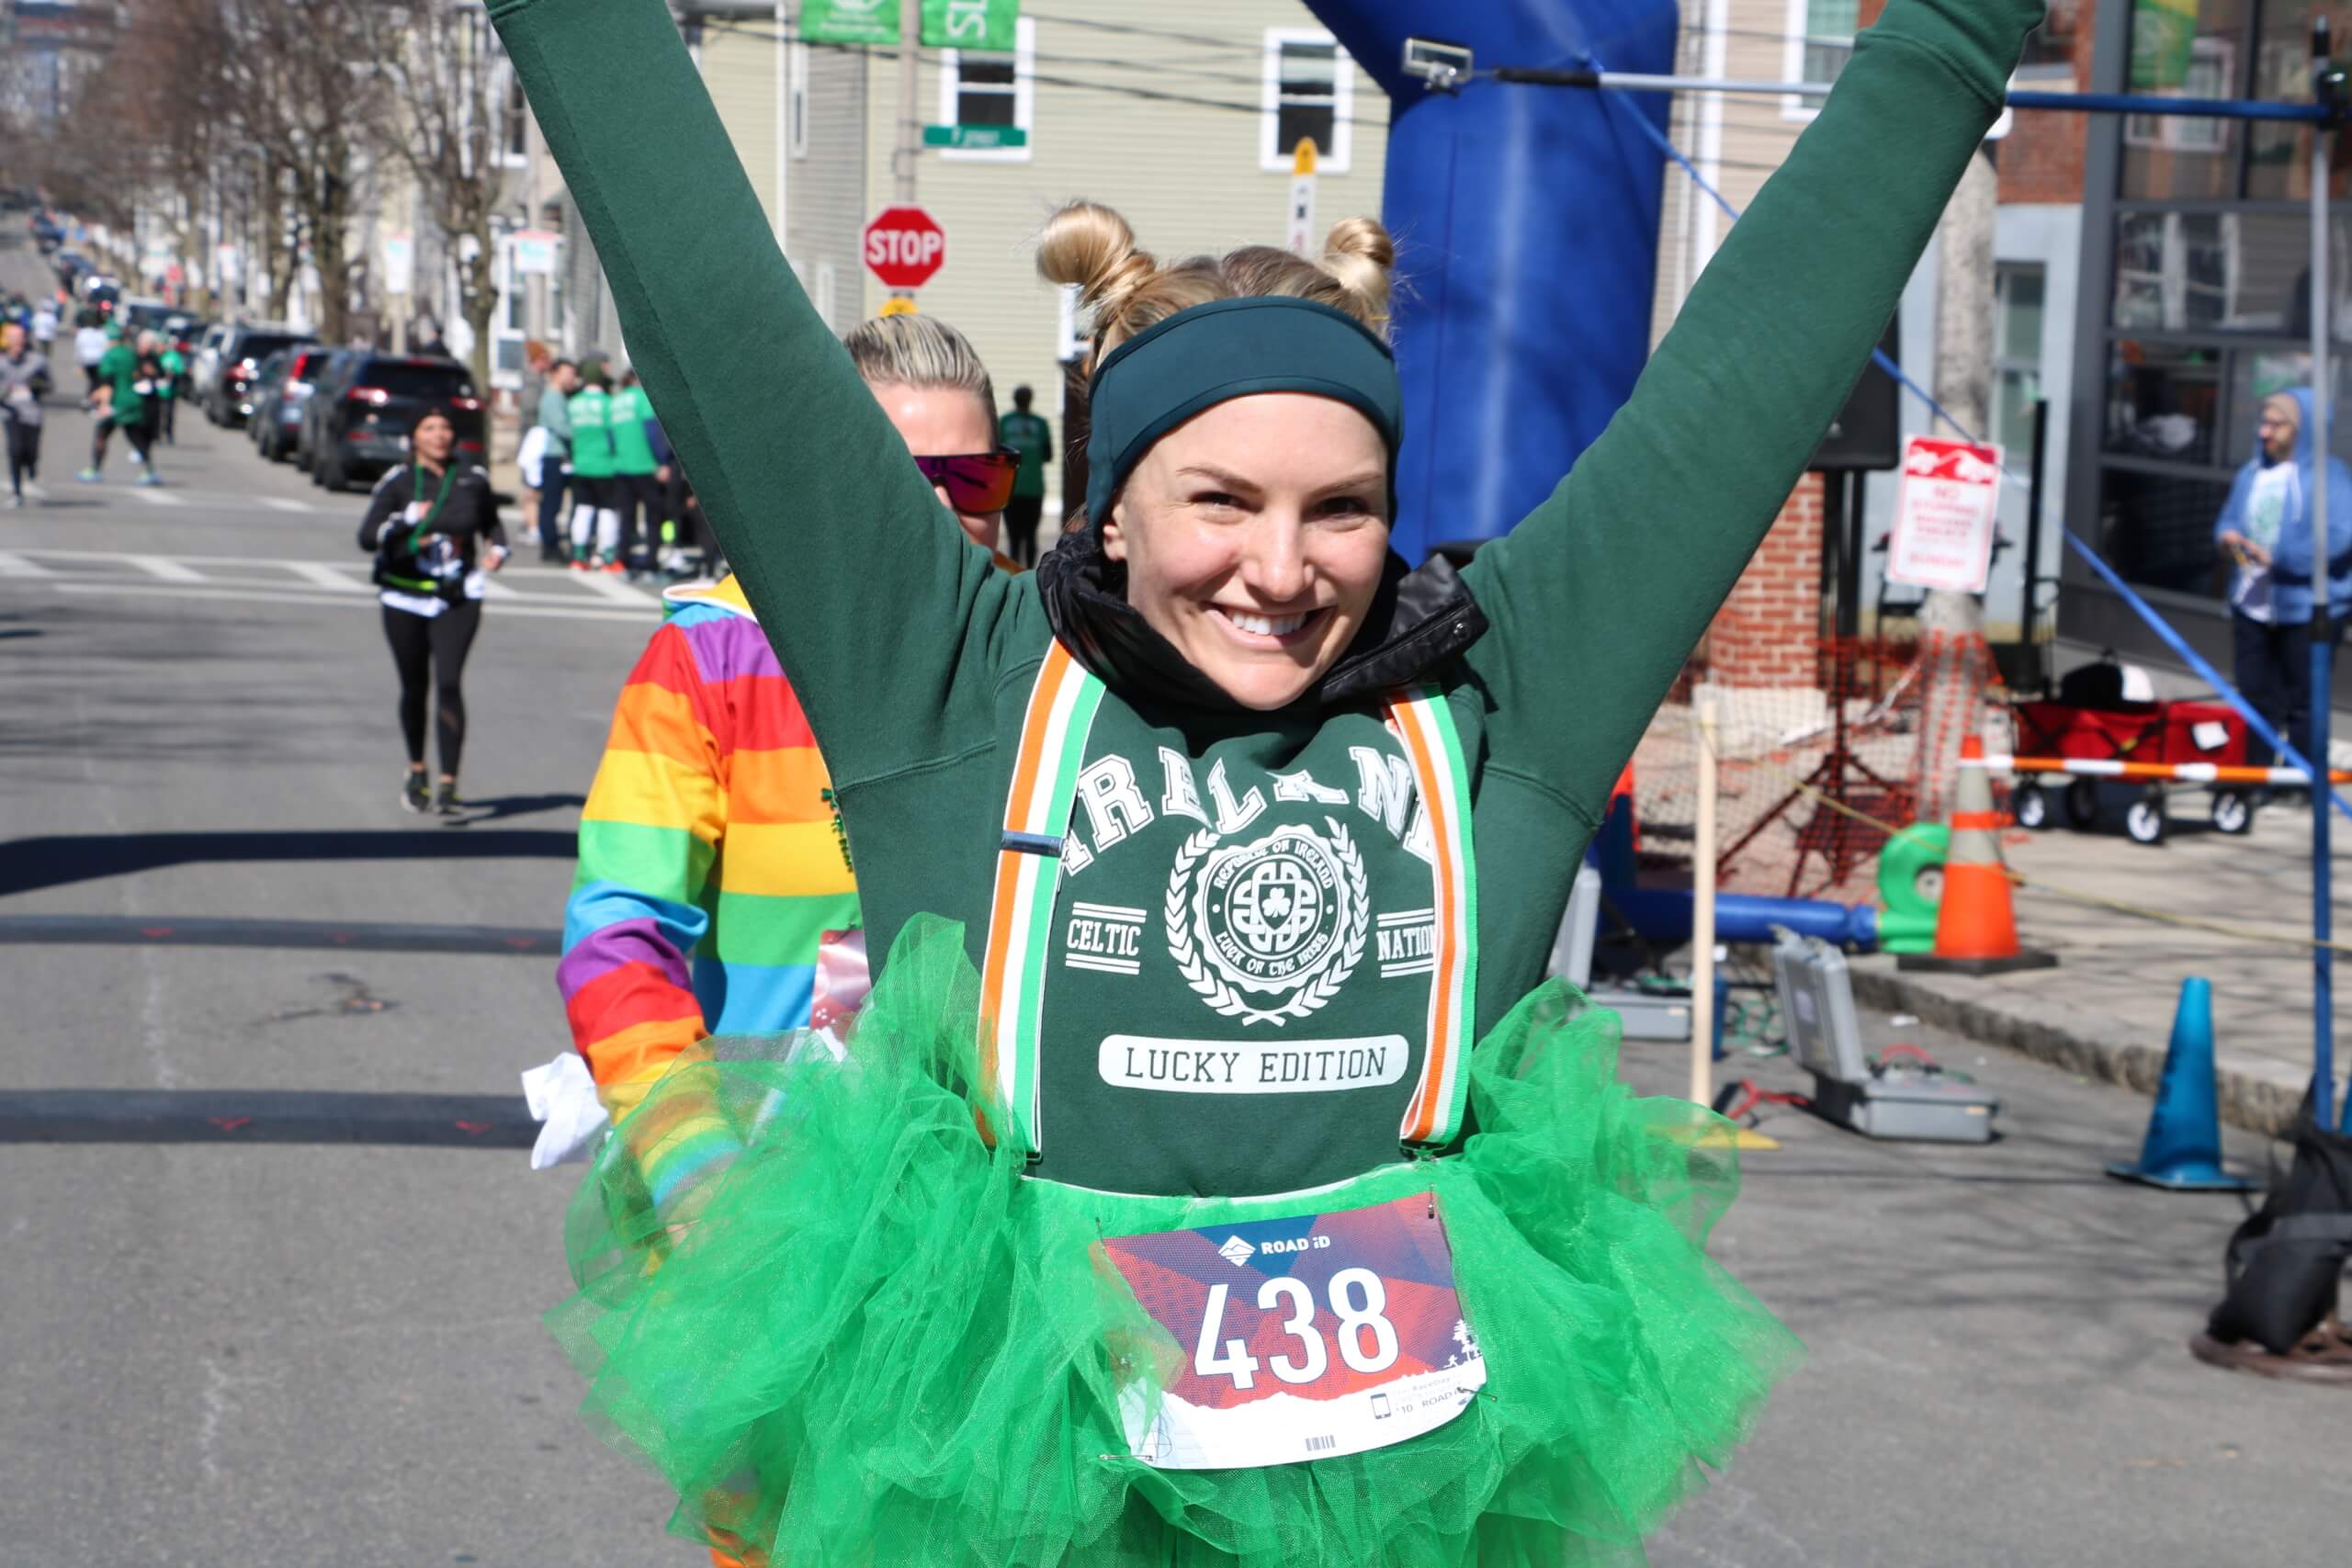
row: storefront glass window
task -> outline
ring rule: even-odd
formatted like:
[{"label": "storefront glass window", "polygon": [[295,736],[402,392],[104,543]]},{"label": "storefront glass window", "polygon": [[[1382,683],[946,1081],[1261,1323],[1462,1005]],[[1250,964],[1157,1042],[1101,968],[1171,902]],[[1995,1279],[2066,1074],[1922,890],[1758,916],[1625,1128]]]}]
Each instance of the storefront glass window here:
[{"label": "storefront glass window", "polygon": [[[2134,0],[2130,80],[2133,92],[2172,96],[2228,97],[2240,96],[2246,73],[2245,39],[2254,0]],[[2237,196],[2241,126],[2233,121],[2133,115],[2125,121],[2121,193],[2128,198],[2219,198]]]},{"label": "storefront glass window", "polygon": [[2222,355],[2213,350],[2123,340],[2112,344],[2104,446],[2109,453],[2188,464],[2211,465],[2218,461],[2218,434],[2223,383]]}]

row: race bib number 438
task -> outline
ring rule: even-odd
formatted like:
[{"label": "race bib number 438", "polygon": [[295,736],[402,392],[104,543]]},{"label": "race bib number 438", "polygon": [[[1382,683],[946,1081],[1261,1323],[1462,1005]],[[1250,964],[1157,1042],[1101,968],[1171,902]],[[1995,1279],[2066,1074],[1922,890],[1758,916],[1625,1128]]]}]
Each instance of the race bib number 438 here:
[{"label": "race bib number 438", "polygon": [[1163,1469],[1251,1468],[1360,1452],[1400,1442],[1439,1427],[1461,1413],[1486,1382],[1485,1366],[1456,1295],[1451,1255],[1428,1192],[1366,1208],[1106,1239],[1105,1252],[1147,1312],[1172,1336],[1183,1358],[1182,1373],[1166,1388],[1157,1420],[1144,1425],[1139,1405],[1129,1412],[1133,1457]]}]

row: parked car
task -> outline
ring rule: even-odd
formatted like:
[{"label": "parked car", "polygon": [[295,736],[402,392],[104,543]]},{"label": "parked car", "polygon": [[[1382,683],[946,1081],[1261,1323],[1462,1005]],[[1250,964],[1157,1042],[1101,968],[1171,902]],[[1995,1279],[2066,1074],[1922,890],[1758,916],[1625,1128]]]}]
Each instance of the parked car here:
[{"label": "parked car", "polygon": [[315,341],[310,334],[293,327],[272,323],[239,323],[231,325],[212,351],[216,364],[205,394],[204,405],[208,418],[217,424],[233,428],[252,412],[251,395],[252,382],[262,360],[280,349],[312,344]]},{"label": "parked car", "polygon": [[211,389],[217,379],[220,363],[219,352],[232,329],[226,323],[213,323],[207,326],[198,342],[191,365],[191,398],[200,405],[209,407]]},{"label": "parked car", "polygon": [[456,457],[459,460],[486,461],[487,422],[484,404],[465,365],[445,357],[362,352],[348,361],[337,384],[315,389],[306,412],[312,430],[311,471],[314,481],[331,491],[373,477],[407,457],[407,434],[418,418],[430,409],[447,414],[457,435]]},{"label": "parked car", "polygon": [[290,348],[277,351],[266,357],[256,368],[249,392],[253,412],[244,424],[247,437],[257,452],[262,451],[263,437],[270,426],[269,412],[292,359],[299,351]]},{"label": "parked car", "polygon": [[249,422],[256,449],[266,461],[285,461],[293,452],[302,425],[306,408],[315,390],[314,376],[329,356],[327,350],[316,345],[303,345],[282,351],[262,367],[253,397],[254,412]]},{"label": "parked car", "polygon": [[166,332],[168,320],[180,312],[160,298],[127,296],[120,299],[116,314],[117,319],[123,322],[126,334],[142,331],[155,331],[161,335]]},{"label": "parked car", "polygon": [[377,352],[368,347],[348,347],[331,351],[312,378],[314,392],[306,405],[296,447],[295,466],[317,478],[313,460],[322,448],[320,430],[332,401],[341,396],[356,369]]}]

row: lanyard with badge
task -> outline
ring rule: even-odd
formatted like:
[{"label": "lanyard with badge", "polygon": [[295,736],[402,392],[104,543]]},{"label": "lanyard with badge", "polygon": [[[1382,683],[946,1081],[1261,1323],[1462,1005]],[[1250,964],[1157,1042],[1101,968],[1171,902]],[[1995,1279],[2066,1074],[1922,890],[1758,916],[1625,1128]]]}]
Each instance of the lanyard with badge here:
[{"label": "lanyard with badge", "polygon": [[[1264,1218],[1103,1239],[1103,1254],[1182,1354],[1150,1423],[1130,1418],[1134,1458],[1164,1469],[1253,1468],[1367,1451],[1414,1438],[1457,1416],[1485,1383],[1485,1365],[1459,1306],[1449,1250],[1432,1191],[1419,1190],[1367,1206],[1330,1211],[1270,1202]],[[1087,742],[1105,687],[1055,640],[1031,694],[1006,808],[981,978],[981,1073],[993,1083],[1006,1125],[986,1131],[1035,1156],[1043,1146],[1040,1023],[1063,849]],[[1436,942],[1422,1071],[1398,1129],[1406,1153],[1431,1156],[1459,1134],[1466,1105],[1476,961],[1476,896],[1466,762],[1444,694],[1428,685],[1392,695],[1385,717],[1405,748],[1432,831]]]},{"label": "lanyard with badge", "polygon": [[[444,468],[436,496],[412,528],[398,550],[415,559],[419,542],[431,529],[448,498],[453,487],[455,473],[454,468]],[[438,593],[445,585],[441,581],[427,579],[404,578],[384,570],[379,581],[386,585],[428,593]],[[413,502],[407,511],[416,513],[418,503]]]}]

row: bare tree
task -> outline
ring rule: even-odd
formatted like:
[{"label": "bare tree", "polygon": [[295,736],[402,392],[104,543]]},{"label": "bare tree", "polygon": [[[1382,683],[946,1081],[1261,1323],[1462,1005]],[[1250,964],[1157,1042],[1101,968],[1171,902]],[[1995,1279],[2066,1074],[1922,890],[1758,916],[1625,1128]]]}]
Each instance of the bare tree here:
[{"label": "bare tree", "polygon": [[498,300],[492,225],[505,185],[499,154],[502,73],[498,49],[480,7],[456,0],[402,0],[402,38],[381,62],[388,82],[386,142],[417,185],[424,211],[445,238],[456,265],[459,312],[472,332],[471,365],[477,386],[489,385],[491,325]]}]

